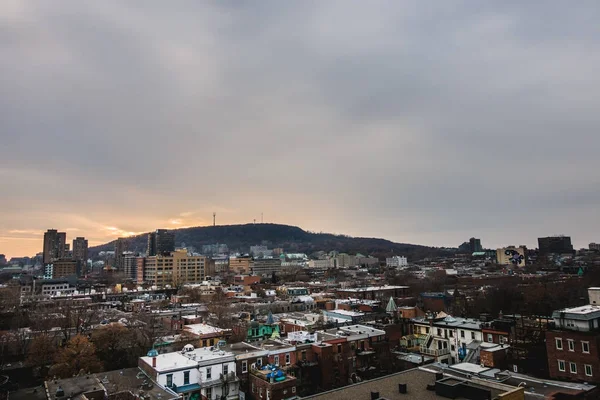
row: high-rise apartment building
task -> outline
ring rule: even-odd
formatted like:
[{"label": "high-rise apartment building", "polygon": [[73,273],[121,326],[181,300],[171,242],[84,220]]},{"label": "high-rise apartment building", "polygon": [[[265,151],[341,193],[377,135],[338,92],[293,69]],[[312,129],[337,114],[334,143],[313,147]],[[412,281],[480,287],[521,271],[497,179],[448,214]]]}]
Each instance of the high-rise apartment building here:
[{"label": "high-rise apartment building", "polygon": [[148,238],[147,253],[148,256],[154,256],[164,254],[168,254],[171,252],[175,251],[175,239],[174,232],[163,229],[157,229],[156,231],[148,234]]},{"label": "high-rise apartment building", "polygon": [[78,261],[86,263],[88,259],[88,241],[83,237],[78,237],[73,240],[73,245],[72,250],[73,254],[72,258],[76,261]]},{"label": "high-rise apartment building", "polygon": [[470,238],[469,243],[469,248],[471,253],[478,252],[482,252],[482,249],[481,240],[473,237],[474,238]]},{"label": "high-rise apartment building", "polygon": [[54,260],[66,257],[65,256],[66,232],[59,232],[54,229],[50,229],[44,234],[43,253],[43,263],[46,264],[50,263]]},{"label": "high-rise apartment building", "polygon": [[144,261],[144,281],[164,288],[167,284],[176,287],[186,283],[197,283],[202,282],[205,278],[205,268],[207,259],[205,256],[189,255],[186,249],[180,249],[167,255],[163,253],[155,256],[146,257]]},{"label": "high-rise apartment building", "polygon": [[598,243],[590,243],[589,246],[589,250],[598,251],[600,251],[600,244]]},{"label": "high-rise apartment building", "polygon": [[128,250],[129,242],[129,238],[118,238],[115,242],[115,268],[121,272],[124,268],[123,260],[124,254]]},{"label": "high-rise apartment building", "polygon": [[124,252],[121,257],[123,270],[124,273],[127,278],[131,278],[136,281],[137,275],[137,262],[139,255],[133,252]]}]

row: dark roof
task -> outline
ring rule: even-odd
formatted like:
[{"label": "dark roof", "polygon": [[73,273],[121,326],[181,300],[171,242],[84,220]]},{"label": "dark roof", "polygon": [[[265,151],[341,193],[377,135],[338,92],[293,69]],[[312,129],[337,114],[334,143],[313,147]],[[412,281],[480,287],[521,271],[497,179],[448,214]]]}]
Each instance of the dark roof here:
[{"label": "dark roof", "polygon": [[[447,399],[447,397],[440,396],[433,390],[428,390],[426,386],[435,384],[436,380],[436,374],[417,368],[351,385],[338,389],[303,398],[303,399],[324,400],[344,400],[353,399],[360,400],[362,399],[367,400],[371,399],[371,393],[377,392],[380,398],[384,398],[390,400],[406,400],[410,399],[429,400]],[[477,385],[469,382],[468,385],[490,390],[493,398],[504,391],[485,386]],[[403,394],[399,393],[399,384],[407,384],[407,393]]]}]

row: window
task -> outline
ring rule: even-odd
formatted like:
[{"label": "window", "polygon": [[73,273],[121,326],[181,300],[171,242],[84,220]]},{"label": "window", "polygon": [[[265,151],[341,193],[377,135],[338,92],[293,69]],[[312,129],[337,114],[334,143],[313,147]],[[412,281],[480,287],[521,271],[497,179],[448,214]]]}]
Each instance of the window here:
[{"label": "window", "polygon": [[289,353],[286,353],[285,358],[286,365],[291,363],[291,357]]},{"label": "window", "polygon": [[242,373],[247,373],[248,370],[248,366],[247,361],[242,361]]},{"label": "window", "polygon": [[575,351],[575,345],[574,340],[568,339],[567,338],[568,346],[569,351]]},{"label": "window", "polygon": [[455,346],[453,345],[451,345],[451,351],[455,351]]},{"label": "window", "polygon": [[460,336],[461,338],[465,338],[465,331],[463,330],[460,331]]},{"label": "window", "polygon": [[430,328],[428,327],[425,328],[425,333],[428,334],[429,334],[430,330]]},{"label": "window", "polygon": [[208,387],[210,388],[206,388],[206,395],[207,399],[212,399],[212,388]]},{"label": "window", "polygon": [[437,331],[437,335],[441,337],[442,335],[442,330],[438,328]]},{"label": "window", "polygon": [[454,331],[450,330],[449,335],[450,337],[454,337],[453,332]]},{"label": "window", "polygon": [[576,363],[570,362],[570,371],[572,374],[576,374],[577,372],[577,368]]},{"label": "window", "polygon": [[301,353],[301,355],[302,361],[306,361],[307,357],[306,354],[307,354],[305,350],[304,349]]},{"label": "window", "polygon": [[475,340],[475,332],[471,332],[471,339],[474,340]]},{"label": "window", "polygon": [[274,357],[274,363],[277,367],[279,364],[279,357],[280,356],[276,355]]},{"label": "window", "polygon": [[207,379],[211,379],[212,375],[211,371],[211,367],[207,367],[206,369],[206,373]]},{"label": "window", "polygon": [[184,385],[188,385],[189,384],[190,372],[191,371],[184,371]]},{"label": "window", "polygon": [[493,335],[491,334],[487,334],[487,342],[492,343],[493,341]]},{"label": "window", "polygon": [[228,373],[228,365],[225,364],[223,367],[223,375],[227,375]]},{"label": "window", "polygon": [[167,374],[166,377],[166,385],[167,387],[171,387],[173,384],[173,375],[171,374]]},{"label": "window", "polygon": [[582,341],[582,352],[584,353],[588,353],[589,355],[589,342],[585,341]]},{"label": "window", "polygon": [[342,346],[343,345],[339,344],[337,346],[337,353],[341,353],[342,351]]},{"label": "window", "polygon": [[564,372],[565,370],[565,361],[563,360],[558,360],[558,367],[559,371]]},{"label": "window", "polygon": [[262,358],[258,358],[256,361],[257,366],[260,366],[258,367],[262,366]]},{"label": "window", "polygon": [[590,376],[591,378],[592,374],[592,366],[588,364],[586,364],[584,365],[585,371],[586,376]]},{"label": "window", "polygon": [[555,338],[556,348],[558,350],[562,350],[563,348],[562,339],[560,338]]},{"label": "window", "polygon": [[202,347],[207,347],[207,341],[205,338],[202,342]]}]

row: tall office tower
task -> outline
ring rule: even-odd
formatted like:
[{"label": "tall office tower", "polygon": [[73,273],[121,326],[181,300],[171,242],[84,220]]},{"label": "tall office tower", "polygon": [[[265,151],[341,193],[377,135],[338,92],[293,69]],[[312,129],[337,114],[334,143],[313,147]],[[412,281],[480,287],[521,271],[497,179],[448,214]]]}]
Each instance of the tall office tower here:
[{"label": "tall office tower", "polygon": [[44,234],[43,251],[43,263],[46,264],[50,263],[54,260],[66,257],[65,256],[66,232],[59,232],[54,229],[50,229]]},{"label": "tall office tower", "polygon": [[118,238],[115,242],[115,265],[116,269],[122,271],[124,267],[124,263],[123,262],[124,258],[123,254],[128,250],[129,242],[128,238]]},{"label": "tall office tower", "polygon": [[561,254],[570,254],[574,253],[574,249],[571,240],[571,236],[554,236],[550,237],[538,238],[538,245],[540,254],[548,254],[552,253]]},{"label": "tall office tower", "polygon": [[174,232],[163,229],[157,229],[156,232],[156,253],[160,255],[161,254],[168,254],[175,251],[175,239]]},{"label": "tall office tower", "polygon": [[159,255],[168,254],[175,251],[175,243],[174,232],[169,231],[165,229],[157,229],[156,231],[148,234],[147,256],[152,256]]}]

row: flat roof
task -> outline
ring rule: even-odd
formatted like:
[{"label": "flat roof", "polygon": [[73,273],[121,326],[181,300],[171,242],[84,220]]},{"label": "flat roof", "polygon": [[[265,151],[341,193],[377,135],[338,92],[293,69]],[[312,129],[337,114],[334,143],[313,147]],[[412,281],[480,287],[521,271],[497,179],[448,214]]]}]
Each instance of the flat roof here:
[{"label": "flat roof", "polygon": [[390,286],[384,285],[386,286],[373,286],[367,287],[351,288],[337,289],[339,291],[364,292],[369,291],[385,290],[400,289],[407,289],[410,287],[408,286]]},{"label": "flat roof", "polygon": [[233,353],[237,359],[246,359],[259,357],[263,357],[268,355],[268,349],[261,349],[250,344],[245,342],[241,342],[239,343],[229,344],[223,347],[223,350]]},{"label": "flat roof", "polygon": [[560,310],[555,310],[552,315],[553,318],[562,318],[564,313],[564,318],[578,319],[582,319],[586,320],[595,318],[600,317],[600,306],[588,304],[583,306],[562,309]]},{"label": "flat roof", "polygon": [[[447,399],[447,397],[439,396],[435,391],[427,390],[428,385],[435,384],[436,380],[436,376],[434,372],[430,372],[426,369],[416,368],[383,377],[365,381],[338,389],[333,390],[311,396],[305,397],[302,399],[327,400],[370,399],[373,392],[377,392],[380,398],[384,398],[390,400],[404,400],[408,399],[429,400]],[[467,381],[469,386],[474,386],[486,389],[490,391],[493,398],[499,394],[507,392],[509,387],[505,390],[492,388],[487,386],[474,384],[466,379],[460,379],[460,381]],[[399,393],[399,383],[407,384],[407,393],[403,394]]]},{"label": "flat roof", "polygon": [[200,324],[194,324],[186,325],[185,324],[184,329],[194,334],[199,335],[216,334],[224,332],[226,330],[202,323]]},{"label": "flat roof", "polygon": [[[79,376],[65,379],[53,380],[46,381],[48,391],[53,398],[59,385],[64,390],[66,399],[69,395],[74,400],[78,400],[83,399],[84,393],[98,391],[105,387],[109,395],[124,391],[130,391],[137,395],[143,384],[151,380],[138,368],[129,368],[127,369],[117,370],[88,375]],[[155,384],[151,386],[142,388],[145,394],[150,400],[167,400],[178,399],[179,396],[162,388]],[[37,399],[32,396],[22,398],[26,399]],[[9,398],[13,398],[12,392]]]},{"label": "flat roof", "polygon": [[[437,328],[447,328],[447,327],[463,329],[472,330],[480,330],[481,328],[482,321],[475,319],[465,318],[459,317],[455,317],[448,315],[447,317],[433,321],[433,326]],[[424,317],[413,318],[413,322],[418,323],[425,324],[429,324],[430,320]]]},{"label": "flat roof", "polygon": [[340,309],[336,309],[334,310],[323,310],[328,314],[335,314],[349,316],[361,316],[365,315],[365,314],[361,312],[357,312]]}]

